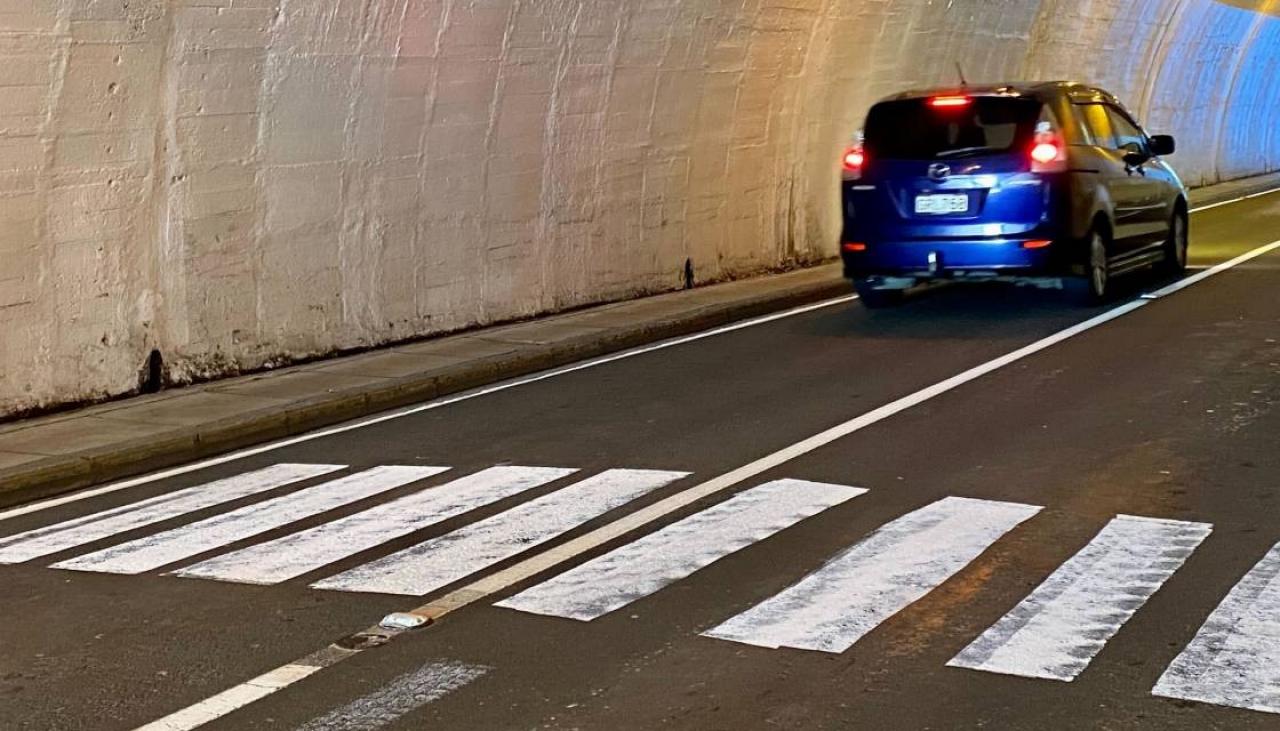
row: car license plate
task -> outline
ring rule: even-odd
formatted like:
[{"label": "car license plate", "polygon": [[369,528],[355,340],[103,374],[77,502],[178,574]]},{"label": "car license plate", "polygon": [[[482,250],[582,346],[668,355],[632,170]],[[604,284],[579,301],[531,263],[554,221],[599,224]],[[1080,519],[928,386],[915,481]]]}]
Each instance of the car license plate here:
[{"label": "car license plate", "polygon": [[965,194],[926,194],[915,196],[915,213],[920,214],[939,214],[964,213],[968,211],[969,205],[969,196]]}]

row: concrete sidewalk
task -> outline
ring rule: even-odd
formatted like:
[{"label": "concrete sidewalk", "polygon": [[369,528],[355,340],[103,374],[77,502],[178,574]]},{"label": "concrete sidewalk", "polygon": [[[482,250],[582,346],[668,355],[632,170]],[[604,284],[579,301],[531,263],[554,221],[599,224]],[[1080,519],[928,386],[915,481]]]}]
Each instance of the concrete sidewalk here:
[{"label": "concrete sidewalk", "polygon": [[[74,411],[0,426],[0,506],[7,506],[170,466],[547,369],[846,293],[838,263],[790,273],[774,275],[596,307],[566,314],[385,348],[380,350],[98,405]],[[1193,205],[1205,205],[1280,187],[1280,174],[1222,184],[1193,192]]]},{"label": "concrete sidewalk", "polygon": [[516,324],[495,327],[184,388],[97,405],[70,412],[0,425],[0,506],[7,506],[170,466],[547,369],[843,294],[849,291],[836,263],[799,271],[750,279],[602,306]]}]

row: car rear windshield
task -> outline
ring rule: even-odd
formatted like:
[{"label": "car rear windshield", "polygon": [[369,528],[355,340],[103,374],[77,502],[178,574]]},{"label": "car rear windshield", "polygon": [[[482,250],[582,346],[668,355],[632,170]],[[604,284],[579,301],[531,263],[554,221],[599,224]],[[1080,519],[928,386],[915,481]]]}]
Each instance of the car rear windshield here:
[{"label": "car rear windshield", "polygon": [[884,102],[876,105],[870,111],[865,129],[864,144],[869,156],[875,159],[929,160],[956,159],[1006,152],[1016,147],[1027,146],[1032,142],[1041,111],[1041,103],[1032,99],[1001,97],[974,97],[962,100],[948,99],[953,106],[936,106],[933,100],[926,98]]}]

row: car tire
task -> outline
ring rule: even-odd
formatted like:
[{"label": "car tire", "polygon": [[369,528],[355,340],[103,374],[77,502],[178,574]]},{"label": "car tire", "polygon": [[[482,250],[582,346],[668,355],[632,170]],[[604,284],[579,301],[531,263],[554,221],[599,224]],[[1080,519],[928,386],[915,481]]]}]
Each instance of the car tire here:
[{"label": "car tire", "polygon": [[1088,242],[1089,246],[1088,255],[1085,264],[1085,276],[1071,279],[1067,284],[1075,301],[1084,306],[1095,306],[1106,302],[1109,296],[1111,275],[1107,254],[1106,238],[1100,230],[1096,229],[1089,236]]},{"label": "car tire", "polygon": [[883,309],[899,305],[905,300],[905,291],[898,289],[876,289],[867,281],[854,281],[854,288],[863,306],[869,309]]},{"label": "car tire", "polygon": [[1165,243],[1164,258],[1159,267],[1164,274],[1177,275],[1184,274],[1187,268],[1189,241],[1188,216],[1180,210],[1175,213],[1170,225],[1169,235]]}]

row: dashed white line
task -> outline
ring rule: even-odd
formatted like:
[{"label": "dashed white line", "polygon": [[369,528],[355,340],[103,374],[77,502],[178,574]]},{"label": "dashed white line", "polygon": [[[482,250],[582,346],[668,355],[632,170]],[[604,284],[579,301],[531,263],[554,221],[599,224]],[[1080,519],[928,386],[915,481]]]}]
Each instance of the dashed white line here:
[{"label": "dashed white line", "polygon": [[779,480],[740,493],[732,498],[646,536],[496,604],[500,606],[531,613],[589,621],[646,596],[722,558],[816,514],[865,493],[865,489],[796,480]]},{"label": "dashed white line", "polygon": [[602,514],[688,475],[684,472],[614,469],[450,533],[314,584],[314,588],[345,591],[413,595],[424,595],[494,564],[535,547]]},{"label": "dashed white line", "polygon": [[112,509],[0,539],[0,563],[20,563],[217,505],[273,490],[286,485],[344,469],[342,465],[279,464],[263,469],[192,487]]},{"label": "dashed white line", "polygon": [[1042,508],[1028,505],[949,497],[913,512],[886,525],[793,586],[703,634],[707,636],[775,649],[781,647],[840,653],[890,617],[915,602],[969,564],[1007,532],[1034,515]]},{"label": "dashed white line", "polygon": [[1088,545],[1065,563],[1020,604],[949,662],[949,666],[1027,677],[1065,681],[1074,680],[1143,604],[1162,586],[1211,532],[1209,524],[1124,516],[1119,516],[1109,523]]},{"label": "dashed white line", "polygon": [[257,584],[272,584],[288,580],[355,554],[469,511],[565,477],[576,471],[571,469],[512,466],[501,466],[487,469],[316,527],[210,559],[173,573],[180,576]]},{"label": "dashed white line", "polygon": [[53,568],[104,573],[139,574],[323,513],[444,472],[446,467],[382,466],[160,533],[53,564]]}]

